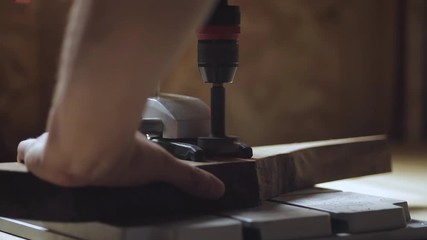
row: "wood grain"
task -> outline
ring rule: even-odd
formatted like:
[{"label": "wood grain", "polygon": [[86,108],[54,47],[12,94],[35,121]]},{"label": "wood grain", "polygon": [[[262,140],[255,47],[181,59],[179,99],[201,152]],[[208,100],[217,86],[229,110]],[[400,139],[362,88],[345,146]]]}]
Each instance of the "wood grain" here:
[{"label": "wood grain", "polygon": [[147,185],[130,187],[96,187],[66,188],[53,185],[37,178],[28,171],[25,166],[18,163],[6,163],[0,164],[0,187],[3,196],[0,200],[0,215],[5,217],[59,221],[85,221],[94,220],[111,222],[140,221],[148,217],[179,213],[206,212],[217,210],[245,208],[258,205],[260,201],[294,190],[309,187],[322,182],[390,171],[390,157],[386,140],[381,136],[364,137],[260,147],[254,148],[254,158],[249,160],[241,159],[217,159],[202,163],[191,162],[187,163],[201,168],[219,177],[226,184],[226,192],[221,199],[214,201],[199,199],[182,192],[170,185],[162,183],[155,183]]},{"label": "wood grain", "polygon": [[374,136],[372,137],[364,137],[334,140],[321,141],[260,147],[254,149],[260,186],[260,195],[262,199],[267,199],[277,195],[295,190],[309,187],[319,183],[342,179],[391,171],[390,152],[386,142],[382,136]]}]

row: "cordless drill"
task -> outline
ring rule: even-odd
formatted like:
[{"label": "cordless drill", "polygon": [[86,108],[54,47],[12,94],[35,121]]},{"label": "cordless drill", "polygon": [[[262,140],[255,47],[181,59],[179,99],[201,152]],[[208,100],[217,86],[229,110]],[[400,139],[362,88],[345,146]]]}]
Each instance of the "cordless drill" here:
[{"label": "cordless drill", "polygon": [[198,65],[203,81],[212,84],[210,110],[200,99],[173,94],[163,94],[148,99],[140,129],[148,138],[165,148],[177,158],[195,161],[203,161],[203,159],[218,156],[225,156],[245,158],[252,158],[252,149],[247,145],[238,142],[236,137],[227,136],[225,132],[225,89],[223,84],[232,82],[238,66],[238,38],[240,31],[240,10],[238,6],[229,6],[226,0],[220,0],[211,16],[204,25],[197,33],[198,39]]},{"label": "cordless drill", "polygon": [[224,83],[232,83],[238,66],[239,60],[238,38],[240,31],[240,8],[237,6],[229,6],[226,0],[221,0],[216,7],[211,16],[202,28],[198,32],[198,65],[202,78],[205,83],[211,83],[211,133],[209,137],[199,137],[198,141],[198,145],[207,152],[208,155],[228,155],[238,157],[250,158],[252,155],[252,149],[247,145],[237,142],[237,138],[226,136],[225,129],[225,92]]}]

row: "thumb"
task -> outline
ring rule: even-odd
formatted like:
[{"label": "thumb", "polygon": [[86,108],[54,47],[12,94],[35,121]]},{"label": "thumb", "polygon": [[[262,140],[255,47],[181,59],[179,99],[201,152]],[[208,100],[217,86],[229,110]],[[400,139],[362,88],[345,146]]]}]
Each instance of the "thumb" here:
[{"label": "thumb", "polygon": [[171,167],[166,181],[174,185],[184,191],[192,195],[199,197],[210,199],[217,199],[221,197],[224,193],[225,187],[221,180],[209,173],[199,168],[194,167],[179,160],[174,160],[173,168]]}]

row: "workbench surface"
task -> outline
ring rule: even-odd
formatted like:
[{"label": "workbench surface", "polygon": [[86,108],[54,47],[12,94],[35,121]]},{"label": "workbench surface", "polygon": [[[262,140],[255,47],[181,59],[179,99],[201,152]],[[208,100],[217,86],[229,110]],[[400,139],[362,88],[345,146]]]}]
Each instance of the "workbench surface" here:
[{"label": "workbench surface", "polygon": [[[305,230],[301,233],[311,234],[317,239],[341,239],[344,235],[331,235],[331,232],[348,232],[346,239],[379,239],[393,236],[393,239],[416,239],[427,234],[425,226],[427,222],[411,221],[407,211],[406,203],[399,200],[408,201],[410,205],[411,217],[418,220],[427,220],[427,191],[426,187],[427,151],[396,147],[393,150],[393,173],[343,180],[321,184],[317,186],[343,190],[347,192],[338,192],[334,190],[313,190],[309,189],[282,195],[262,204],[258,208],[223,212],[219,215],[213,216],[202,216],[207,219],[197,218],[195,222],[190,219],[183,222],[172,222],[166,228],[162,225],[142,225],[131,228],[127,227],[116,227],[100,223],[56,223],[29,221],[30,225],[43,228],[47,227],[45,231],[22,234],[22,229],[28,230],[27,223],[12,224],[10,219],[3,219],[3,231],[13,233],[20,233],[23,237],[31,235],[35,239],[46,239],[47,234],[52,234],[53,239],[57,239],[57,235],[67,240],[76,238],[67,236],[72,233],[73,236],[82,238],[88,234],[109,234],[116,233],[116,239],[135,239],[121,234],[138,230],[140,235],[150,227],[163,231],[171,226],[179,227],[181,236],[183,226],[190,227],[192,230],[187,233],[193,235],[199,232],[193,232],[195,225],[199,231],[203,226],[214,235],[218,233],[212,230],[212,226],[221,227],[227,229],[228,233],[217,232],[226,239],[243,239],[240,233],[239,221],[246,222],[256,229],[261,239],[292,239],[301,237],[297,229],[305,229],[295,225],[299,221],[306,226],[317,226],[309,231]],[[367,205],[369,209],[376,208],[375,213],[375,221],[365,222],[373,217],[365,212]],[[11,240],[21,239],[5,233],[0,232],[0,239]],[[337,225],[337,219],[348,222],[347,225]],[[376,196],[364,196],[348,192],[371,194]],[[91,235],[90,239],[106,239],[103,237],[97,237]],[[232,216],[231,220],[224,221],[223,217]],[[401,212],[397,206],[402,206],[405,211]],[[386,199],[380,197],[389,197],[401,200]],[[307,220],[317,221],[307,225]],[[408,224],[406,228],[402,228],[405,224],[405,218]],[[279,210],[287,214],[277,214]],[[96,228],[104,229],[101,231],[92,229]],[[342,201],[350,201],[343,205]],[[202,220],[207,222],[201,225]]]},{"label": "workbench surface", "polygon": [[331,188],[345,191],[349,191],[399,199],[402,199],[408,202],[412,218],[422,220],[427,220],[427,149],[426,145],[422,146],[412,146],[392,145],[392,167],[393,169],[391,173],[380,174],[331,182],[317,185],[320,187]]}]

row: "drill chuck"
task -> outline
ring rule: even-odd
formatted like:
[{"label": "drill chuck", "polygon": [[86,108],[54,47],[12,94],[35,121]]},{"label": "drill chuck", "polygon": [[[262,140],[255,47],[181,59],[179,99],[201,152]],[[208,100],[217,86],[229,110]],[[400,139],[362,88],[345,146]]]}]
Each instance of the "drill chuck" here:
[{"label": "drill chuck", "polygon": [[198,65],[203,81],[207,83],[228,83],[232,82],[234,77],[237,70],[239,58],[238,57],[238,44],[236,40],[199,40],[198,45]]},{"label": "drill chuck", "polygon": [[[164,125],[164,121],[151,120],[147,119],[141,127],[141,131],[149,136],[151,140],[159,144],[178,158],[196,161],[201,161],[206,157],[224,156],[244,158],[248,158],[252,157],[252,150],[250,146],[239,142],[236,137],[226,135],[225,126],[225,89],[223,84],[232,82],[238,66],[239,61],[238,46],[238,38],[240,31],[240,11],[238,6],[229,6],[226,0],[218,0],[218,5],[204,26],[197,32],[198,40],[198,66],[204,81],[212,84],[211,91],[211,104],[210,111],[205,111],[208,117],[207,122],[202,120],[202,126],[201,130],[208,130],[201,132],[195,131],[194,120],[200,117],[193,119],[188,117],[198,113],[191,111],[183,113],[185,117],[176,122],[177,129],[185,129],[180,127],[187,127],[192,130],[190,133],[197,132],[196,136],[187,134],[180,134],[168,125]],[[171,102],[166,102],[169,104],[161,105],[161,109],[172,107],[176,113],[183,112],[177,110],[177,106],[181,106],[181,104],[171,104]],[[160,119],[166,119],[163,111],[158,112],[153,112],[150,114],[160,114]],[[183,119],[190,119],[189,124],[180,124],[178,128],[178,123]],[[177,114],[173,114],[173,120],[177,120]],[[175,99],[172,99],[172,103],[175,103]],[[206,126],[210,123],[210,129]]]},{"label": "drill chuck", "polygon": [[217,84],[228,83],[232,82],[238,66],[239,61],[238,38],[240,31],[240,10],[238,6],[228,6],[226,0],[220,1],[216,9],[203,27],[198,32],[198,66],[204,82]]},{"label": "drill chuck", "polygon": [[238,6],[229,6],[226,0],[220,0],[215,10],[204,26],[198,32],[198,65],[203,81],[212,84],[211,91],[211,136],[198,138],[198,145],[207,152],[208,155],[224,155],[247,158],[252,157],[252,149],[247,145],[237,142],[237,138],[227,136],[225,129],[225,89],[223,84],[232,82],[239,63],[238,38],[240,31],[240,10]]}]

